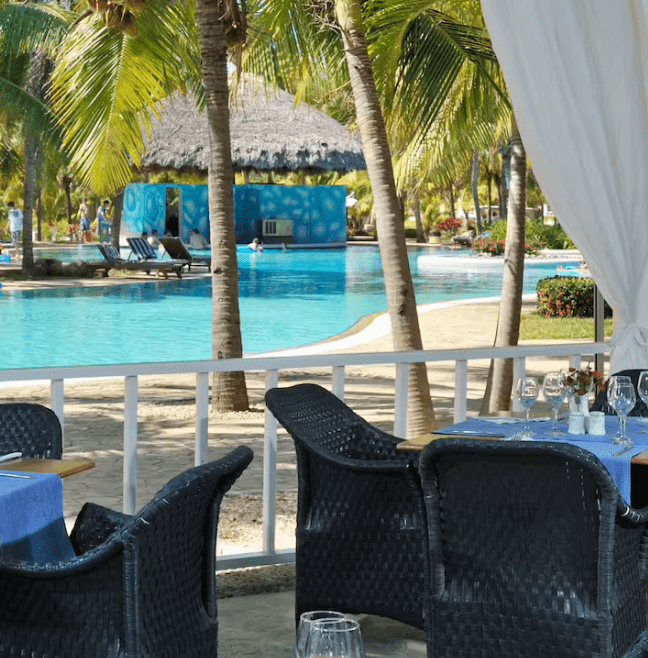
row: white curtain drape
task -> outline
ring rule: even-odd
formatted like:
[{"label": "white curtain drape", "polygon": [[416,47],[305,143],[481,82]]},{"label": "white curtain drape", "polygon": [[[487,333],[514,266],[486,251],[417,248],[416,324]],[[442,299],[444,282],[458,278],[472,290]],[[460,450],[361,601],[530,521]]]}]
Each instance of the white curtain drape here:
[{"label": "white curtain drape", "polygon": [[648,0],[482,0],[483,15],[509,90],[522,138],[535,175],[555,214],[581,252],[603,296],[613,308],[615,328],[610,372],[631,368],[648,368]]}]

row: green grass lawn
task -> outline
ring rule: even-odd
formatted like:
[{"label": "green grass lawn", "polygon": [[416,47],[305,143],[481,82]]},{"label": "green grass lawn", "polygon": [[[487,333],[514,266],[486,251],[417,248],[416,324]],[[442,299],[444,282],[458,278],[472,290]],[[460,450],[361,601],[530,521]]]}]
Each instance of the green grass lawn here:
[{"label": "green grass lawn", "polygon": [[[546,340],[555,339],[568,340],[579,339],[594,340],[594,324],[592,318],[552,318],[539,315],[537,312],[521,314],[520,340]],[[613,324],[613,319],[605,319],[605,337],[612,336]]]}]

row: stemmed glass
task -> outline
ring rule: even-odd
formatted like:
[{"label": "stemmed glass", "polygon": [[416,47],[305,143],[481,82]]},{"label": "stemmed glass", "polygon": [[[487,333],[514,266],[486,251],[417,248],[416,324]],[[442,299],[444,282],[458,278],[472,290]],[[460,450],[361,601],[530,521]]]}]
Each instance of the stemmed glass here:
[{"label": "stemmed glass", "polygon": [[636,402],[635,388],[630,377],[626,376],[612,376],[609,381],[607,394],[609,403],[619,416],[620,428],[616,435],[612,439],[613,443],[628,447],[632,447],[634,441],[626,435],[626,422],[628,413],[632,410]]},{"label": "stemmed glass", "polygon": [[553,413],[553,420],[548,434],[552,436],[565,436],[565,433],[558,428],[558,412],[564,401],[566,394],[566,389],[562,374],[557,372],[548,373],[544,378],[543,383],[543,395],[548,405]]},{"label": "stemmed glass", "polygon": [[340,612],[323,610],[318,610],[301,613],[297,633],[297,641],[295,647],[295,658],[305,658],[308,639],[313,623],[325,620],[342,620],[346,618],[345,614]]},{"label": "stemmed glass", "polygon": [[365,658],[364,650],[359,623],[350,619],[326,619],[312,622],[306,646],[305,658]]},{"label": "stemmed glass", "polygon": [[537,400],[539,392],[538,381],[533,377],[524,377],[517,380],[516,388],[516,396],[521,405],[525,408],[526,414],[526,424],[520,434],[520,438],[525,439],[533,438],[534,434],[531,429],[530,424],[530,411]]},{"label": "stemmed glass", "polygon": [[[642,371],[639,376],[638,381],[637,388],[637,392],[641,400],[648,406],[648,371]],[[648,430],[643,430],[641,433],[648,434]]]}]

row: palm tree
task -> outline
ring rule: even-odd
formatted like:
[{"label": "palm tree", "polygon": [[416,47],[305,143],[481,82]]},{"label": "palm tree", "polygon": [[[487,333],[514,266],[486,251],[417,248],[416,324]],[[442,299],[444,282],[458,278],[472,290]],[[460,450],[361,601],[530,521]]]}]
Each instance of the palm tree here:
[{"label": "palm tree", "polygon": [[[335,5],[336,17],[341,29],[348,70],[356,106],[357,120],[374,198],[377,231],[384,272],[394,347],[395,351],[415,351],[423,348],[404,232],[404,217],[397,193],[386,129],[375,84],[365,36],[360,0],[336,0]],[[423,364],[410,368],[408,435],[429,431],[434,425],[434,413],[430,397],[427,371]]]},{"label": "palm tree", "polygon": [[25,273],[32,274],[34,266],[32,232],[32,223],[36,194],[36,180],[39,156],[42,143],[51,142],[60,145],[60,136],[54,116],[46,101],[46,86],[49,74],[49,62],[46,51],[60,41],[66,29],[65,21],[45,7],[23,3],[1,2],[0,7],[0,33],[3,37],[0,42],[0,112],[22,123],[24,134],[24,190],[23,255],[22,268]]},{"label": "palm tree", "polygon": [[[208,0],[196,0],[196,20],[198,27],[210,140],[209,187],[210,232],[212,256],[212,295],[213,305],[212,340],[214,359],[240,357],[242,353],[238,284],[233,192],[234,177],[231,155],[229,120],[229,96],[227,62],[228,44],[244,43],[246,31],[245,17],[235,0],[216,2]],[[233,373],[215,373],[213,382],[215,406],[219,410],[247,410],[248,401],[243,372]]]},{"label": "palm tree", "polygon": [[[522,303],[525,238],[526,176],[527,172],[526,153],[514,120],[511,142],[511,175],[509,189],[507,215],[507,228],[502,289],[495,341],[494,346],[518,345]],[[485,394],[482,402],[481,413],[510,409],[511,394],[513,382],[513,363],[511,359],[498,359],[491,361]]]},{"label": "palm tree", "polygon": [[[118,192],[132,179],[132,165],[138,166],[143,151],[142,126],[146,129],[157,112],[157,103],[174,91],[192,90],[199,102],[206,103],[210,125],[211,157],[209,173],[210,223],[212,251],[213,359],[242,357],[232,191],[233,175],[230,161],[227,74],[227,46],[245,34],[236,2],[184,2],[172,3],[165,0],[147,0],[145,8],[138,8],[125,29],[120,23],[111,27],[109,12],[88,12],[81,17],[60,50],[54,75],[55,105],[66,130],[66,144],[71,154],[71,166],[84,184],[102,196]],[[235,411],[249,408],[243,373],[214,375],[212,392],[214,405],[217,409]]]}]

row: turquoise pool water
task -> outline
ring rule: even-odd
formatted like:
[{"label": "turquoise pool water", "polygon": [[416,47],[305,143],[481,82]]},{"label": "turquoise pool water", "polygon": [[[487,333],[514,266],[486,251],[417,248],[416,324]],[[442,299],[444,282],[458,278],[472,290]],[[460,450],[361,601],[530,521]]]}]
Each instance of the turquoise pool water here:
[{"label": "turquoise pool water", "polygon": [[[151,281],[135,284],[75,289],[15,292],[0,291],[0,365],[5,368],[207,359],[211,357],[211,288],[209,277],[196,280]],[[352,246],[342,250],[268,250],[258,255],[246,249],[239,250],[240,290],[244,353],[253,354],[293,347],[325,339],[343,332],[365,315],[386,310],[386,297],[378,248]],[[431,251],[425,248],[412,248],[410,258],[418,303],[500,295],[502,268],[486,261],[477,263],[453,253],[430,257]],[[525,292],[534,292],[537,280],[556,274],[556,263],[537,261],[525,267]]]}]

